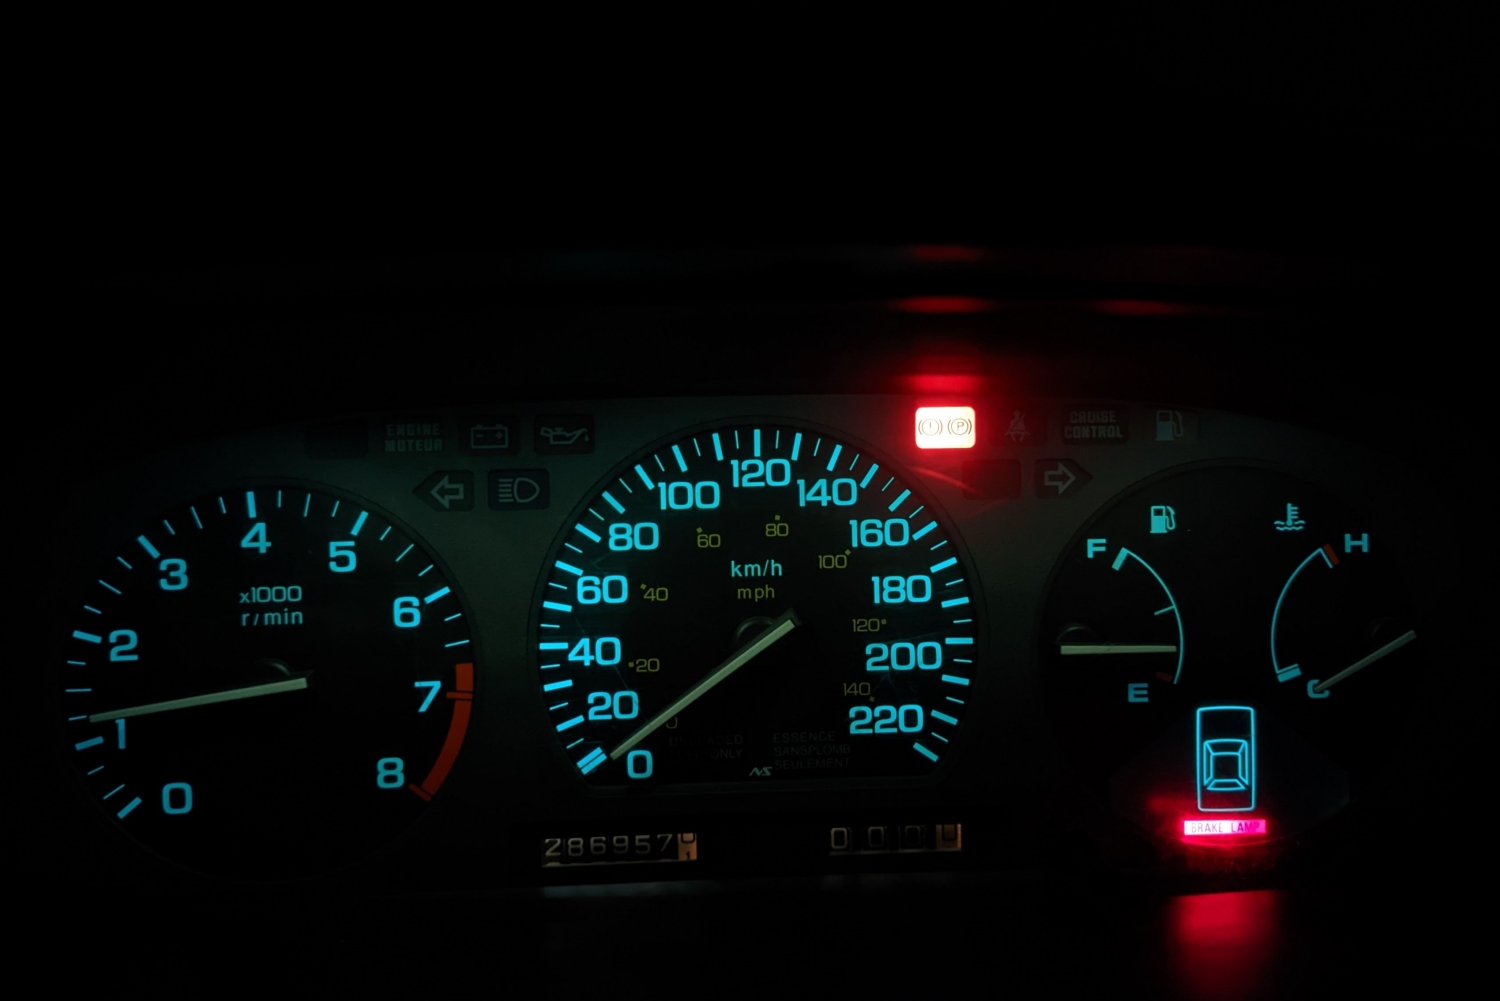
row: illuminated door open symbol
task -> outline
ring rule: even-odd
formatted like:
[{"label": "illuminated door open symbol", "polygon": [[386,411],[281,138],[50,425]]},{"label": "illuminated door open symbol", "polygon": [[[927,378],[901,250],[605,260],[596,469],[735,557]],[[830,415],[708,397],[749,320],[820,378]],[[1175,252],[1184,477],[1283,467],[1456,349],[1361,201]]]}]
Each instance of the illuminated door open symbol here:
[{"label": "illuminated door open symbol", "polygon": [[1256,796],[1254,710],[1247,707],[1218,706],[1201,708],[1197,712],[1195,768],[1199,810],[1207,812],[1247,811],[1255,808]]}]

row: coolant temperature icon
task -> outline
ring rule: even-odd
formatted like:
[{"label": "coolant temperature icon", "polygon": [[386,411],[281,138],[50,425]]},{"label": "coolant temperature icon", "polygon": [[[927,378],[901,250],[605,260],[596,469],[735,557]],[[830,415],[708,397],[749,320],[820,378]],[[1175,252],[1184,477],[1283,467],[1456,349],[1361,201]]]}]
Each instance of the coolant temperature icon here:
[{"label": "coolant temperature icon", "polygon": [[1253,709],[1246,707],[1218,706],[1197,709],[1196,748],[1197,797],[1199,809],[1205,812],[1247,811],[1254,809],[1256,800],[1256,756]]}]

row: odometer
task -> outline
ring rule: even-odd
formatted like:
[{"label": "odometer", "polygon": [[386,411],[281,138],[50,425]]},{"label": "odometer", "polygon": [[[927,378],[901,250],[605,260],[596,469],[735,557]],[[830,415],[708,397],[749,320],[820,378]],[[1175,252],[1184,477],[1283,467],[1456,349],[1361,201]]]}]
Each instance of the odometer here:
[{"label": "odometer", "polygon": [[907,476],[868,448],[810,426],[760,423],[706,428],[630,459],[590,494],[553,547],[536,600],[534,645],[545,712],[574,767],[592,783],[613,784],[830,779],[928,774],[951,754],[975,684],[980,642],[972,576],[945,519]]}]

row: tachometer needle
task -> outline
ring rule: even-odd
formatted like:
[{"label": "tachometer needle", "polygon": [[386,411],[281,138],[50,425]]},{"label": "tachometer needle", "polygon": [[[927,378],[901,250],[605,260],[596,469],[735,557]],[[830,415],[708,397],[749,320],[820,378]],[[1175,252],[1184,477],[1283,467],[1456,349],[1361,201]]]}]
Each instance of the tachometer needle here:
[{"label": "tachometer needle", "polygon": [[308,681],[305,676],[295,678],[132,707],[93,714],[88,717],[89,722],[95,723],[168,711],[307,689]]},{"label": "tachometer needle", "polygon": [[793,610],[789,609],[772,621],[770,627],[701,679],[635,731],[610,752],[609,759],[617,760],[677,714],[787,634],[800,623]]},{"label": "tachometer needle", "polygon": [[1169,654],[1178,652],[1178,645],[1124,644],[1105,643],[1099,644],[1083,644],[1061,643],[1059,647],[1061,655],[1101,655],[1124,654]]},{"label": "tachometer needle", "polygon": [[1410,630],[1326,680],[1313,686],[1312,691],[1317,694],[1321,694],[1338,682],[1347,678],[1362,669],[1387,656],[1415,639],[1416,635],[1414,630]]}]

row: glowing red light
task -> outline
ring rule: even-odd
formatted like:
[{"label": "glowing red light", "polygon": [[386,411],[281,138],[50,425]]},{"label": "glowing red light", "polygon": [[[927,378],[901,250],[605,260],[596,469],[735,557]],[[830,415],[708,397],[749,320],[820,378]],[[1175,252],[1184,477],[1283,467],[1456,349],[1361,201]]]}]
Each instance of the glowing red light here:
[{"label": "glowing red light", "polygon": [[917,447],[925,449],[973,448],[976,440],[975,423],[975,409],[966,406],[951,407],[918,407],[915,416],[915,433]]},{"label": "glowing red light", "polygon": [[994,309],[996,305],[993,301],[981,298],[964,296],[917,296],[894,300],[890,304],[890,308],[899,312],[922,314],[968,314],[984,312]]},{"label": "glowing red light", "polygon": [[1268,825],[1266,820],[1257,818],[1189,818],[1183,820],[1183,835],[1190,836],[1263,835],[1268,834]]},{"label": "glowing red light", "polygon": [[1274,970],[1282,942],[1278,894],[1272,890],[1176,897],[1168,903],[1167,964],[1186,995],[1196,997],[1262,996],[1269,971]]}]

